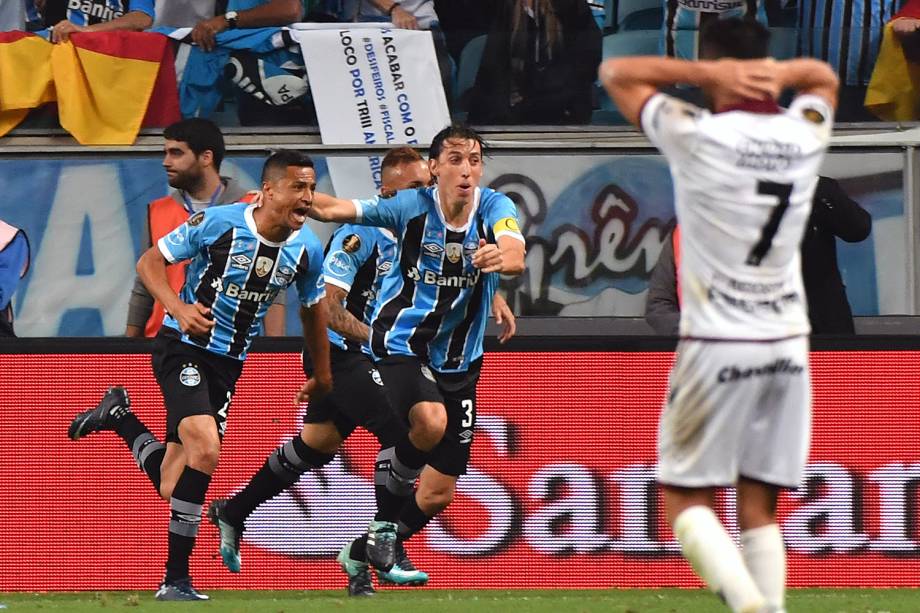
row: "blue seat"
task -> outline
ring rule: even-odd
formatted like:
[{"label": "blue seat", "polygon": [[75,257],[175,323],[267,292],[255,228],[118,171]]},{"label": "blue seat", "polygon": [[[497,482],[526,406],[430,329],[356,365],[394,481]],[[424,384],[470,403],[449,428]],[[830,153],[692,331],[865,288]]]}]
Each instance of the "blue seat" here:
[{"label": "blue seat", "polygon": [[[645,55],[658,55],[659,47],[660,30],[650,30],[622,31],[617,33],[604,36],[603,41],[603,58],[623,57]],[[595,112],[592,123],[624,123],[625,121],[608,95],[602,88],[599,94],[599,103],[600,111]]]},{"label": "blue seat", "polygon": [[[608,29],[617,30],[622,28],[624,23],[633,15],[640,12],[650,11],[652,9],[658,9],[663,16],[664,0],[605,0],[605,10],[606,20],[605,24]],[[652,25],[653,29],[661,26],[661,21]],[[639,29],[638,24],[632,29]]]},{"label": "blue seat", "polygon": [[769,49],[770,55],[779,60],[784,60],[797,57],[798,37],[798,32],[796,28],[782,28],[774,27],[769,29],[771,35]]},{"label": "blue seat", "polygon": [[481,35],[472,39],[466,44],[461,53],[458,65],[456,85],[454,89],[454,99],[455,105],[464,106],[465,99],[465,95],[474,86],[480,64],[488,35]]}]

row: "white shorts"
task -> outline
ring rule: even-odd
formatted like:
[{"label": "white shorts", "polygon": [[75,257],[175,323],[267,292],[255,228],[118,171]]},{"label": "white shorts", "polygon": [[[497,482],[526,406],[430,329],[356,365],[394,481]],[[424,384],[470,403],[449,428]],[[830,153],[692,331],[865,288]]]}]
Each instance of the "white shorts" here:
[{"label": "white shorts", "polygon": [[811,394],[808,338],[803,336],[774,342],[719,342],[683,339],[678,345],[676,361],[670,376],[670,392],[659,421],[657,477],[660,483],[691,488],[734,485],[741,476],[783,487],[799,487],[809,450],[811,422]]}]

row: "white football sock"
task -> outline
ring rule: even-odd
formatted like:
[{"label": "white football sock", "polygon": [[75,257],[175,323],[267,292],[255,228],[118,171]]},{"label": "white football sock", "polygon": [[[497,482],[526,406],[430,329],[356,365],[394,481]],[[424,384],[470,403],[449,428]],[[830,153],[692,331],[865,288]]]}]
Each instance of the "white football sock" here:
[{"label": "white football sock", "polygon": [[673,530],[681,545],[683,554],[697,574],[708,586],[711,590],[721,595],[732,610],[736,612],[755,612],[765,605],[765,599],[749,573],[740,552],[711,509],[706,506],[699,505],[686,508],[675,520]]},{"label": "white football sock", "polygon": [[768,605],[775,611],[780,612],[784,610],[786,567],[786,554],[783,540],[778,524],[771,524],[761,527],[741,532],[742,555],[746,566],[757,586],[765,598]]}]

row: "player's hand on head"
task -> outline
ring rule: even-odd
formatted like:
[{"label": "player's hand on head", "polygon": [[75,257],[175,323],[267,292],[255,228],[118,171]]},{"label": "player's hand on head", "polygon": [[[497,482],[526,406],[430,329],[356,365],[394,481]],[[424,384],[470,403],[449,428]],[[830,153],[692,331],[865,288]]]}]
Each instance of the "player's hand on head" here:
[{"label": "player's hand on head", "polygon": [[207,334],[214,327],[215,323],[211,315],[211,309],[197,302],[193,304],[183,304],[176,312],[171,314],[177,321],[182,332],[189,335],[198,335]]},{"label": "player's hand on head", "polygon": [[779,64],[771,58],[752,60],[720,59],[715,62],[714,71],[714,85],[724,92],[736,97],[760,100],[778,98],[782,90]]},{"label": "player's hand on head", "polygon": [[331,379],[319,379],[311,376],[301,388],[297,394],[295,402],[299,404],[303,404],[313,399],[321,398],[330,392],[332,388],[332,383]]},{"label": "player's hand on head", "polygon": [[472,259],[472,264],[486,273],[495,272],[499,272],[502,270],[503,258],[502,251],[496,244],[488,243],[483,239],[480,239],[479,246]]}]

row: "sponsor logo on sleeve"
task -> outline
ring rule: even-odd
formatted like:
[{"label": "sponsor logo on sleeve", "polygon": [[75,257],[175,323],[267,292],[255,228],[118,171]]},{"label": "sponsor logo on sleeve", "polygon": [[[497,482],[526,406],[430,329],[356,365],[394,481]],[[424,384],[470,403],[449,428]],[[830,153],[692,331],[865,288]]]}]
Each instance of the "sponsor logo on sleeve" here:
[{"label": "sponsor logo on sleeve", "polygon": [[349,274],[349,268],[348,259],[343,251],[336,251],[328,257],[325,264],[328,271],[335,275],[342,276]]},{"label": "sponsor logo on sleeve", "polygon": [[360,249],[361,245],[361,241],[360,237],[356,234],[350,234],[344,239],[342,244],[343,250],[347,253],[355,253]]}]

